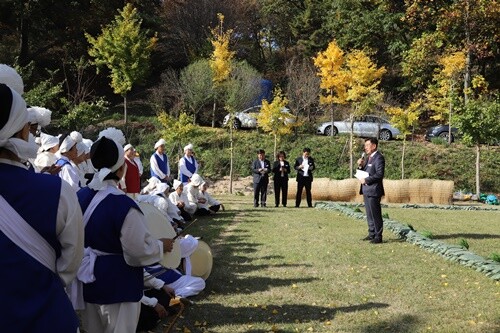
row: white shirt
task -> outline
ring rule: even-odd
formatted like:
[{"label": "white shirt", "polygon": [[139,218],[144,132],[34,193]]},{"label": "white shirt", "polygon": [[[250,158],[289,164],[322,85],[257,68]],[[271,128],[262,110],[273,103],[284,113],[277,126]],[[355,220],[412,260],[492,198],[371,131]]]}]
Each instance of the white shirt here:
[{"label": "white shirt", "polygon": [[[161,155],[156,152],[151,156],[150,161],[150,167],[154,173],[160,177],[160,179],[164,179],[166,176],[170,176],[170,171],[168,158],[166,154],[161,154]],[[155,155],[159,156],[162,161],[166,161],[167,167],[167,172],[163,173],[160,169],[157,162]]]},{"label": "white shirt", "polygon": [[308,176],[309,165],[308,160],[307,158],[303,158],[302,167],[303,165],[303,176],[306,177]]},{"label": "white shirt", "polygon": [[190,183],[184,187],[185,188],[183,192],[187,194],[188,202],[185,202],[185,206],[184,208],[187,212],[191,214],[191,215],[194,214],[198,206],[198,201],[200,192],[199,189],[199,185],[198,187],[194,186]]},{"label": "white shirt", "polygon": [[184,190],[181,195],[181,196],[178,195],[176,191],[175,191],[171,193],[170,192],[169,199],[176,207],[179,201],[183,201],[185,206],[184,205],[184,210],[190,214],[194,214],[195,210],[196,212],[197,205],[191,205],[188,199],[187,194]]},{"label": "white shirt", "polygon": [[203,208],[208,210],[211,206],[218,205],[220,205],[220,202],[212,197],[209,193],[205,191],[206,192],[201,191],[200,193],[200,197],[204,198],[206,201],[204,204],[200,203],[198,203],[198,208]]},{"label": "white shirt", "polygon": [[57,158],[53,153],[46,151],[43,152],[39,153],[33,163],[34,166],[37,172],[40,172],[43,168],[52,166],[57,160]]},{"label": "white shirt", "polygon": [[59,173],[59,177],[68,183],[73,189],[75,193],[80,189],[80,185],[79,184],[80,180],[80,176],[77,169],[76,169],[66,156],[61,156],[61,159],[63,159],[71,163],[67,163],[60,169]]},{"label": "white shirt", "polygon": [[[193,173],[188,170],[186,166],[186,163],[184,159],[185,158],[192,164],[194,159],[195,168],[196,168],[194,173],[196,173],[198,170],[198,164],[196,160],[191,157],[189,157],[186,155],[184,155],[184,157],[180,159],[178,164],[179,168],[179,174],[182,174],[190,178],[192,177]],[[180,180],[180,175],[179,178]]]}]

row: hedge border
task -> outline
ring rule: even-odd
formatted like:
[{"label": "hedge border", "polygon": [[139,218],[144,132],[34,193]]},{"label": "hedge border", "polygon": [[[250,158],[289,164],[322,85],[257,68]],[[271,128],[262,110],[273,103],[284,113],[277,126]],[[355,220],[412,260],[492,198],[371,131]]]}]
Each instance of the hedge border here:
[{"label": "hedge border", "polygon": [[[444,243],[440,241],[429,239],[400,222],[390,219],[384,219],[384,227],[388,229],[401,239],[418,246],[430,252],[437,253],[447,260],[458,263],[464,266],[472,268],[479,272],[496,281],[500,281],[500,264],[490,259],[487,259],[472,252],[459,245],[452,245]],[[319,209],[340,211],[343,214],[358,220],[365,220],[366,216],[360,212],[355,212],[349,205],[331,202],[317,202],[314,207]],[[413,206],[406,208],[418,208]]]}]

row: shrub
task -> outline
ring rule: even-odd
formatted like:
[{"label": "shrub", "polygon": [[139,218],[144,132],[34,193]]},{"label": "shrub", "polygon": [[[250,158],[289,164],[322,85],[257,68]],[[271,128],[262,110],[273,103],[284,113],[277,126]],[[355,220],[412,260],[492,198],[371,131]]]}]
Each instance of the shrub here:
[{"label": "shrub", "polygon": [[459,245],[465,248],[465,249],[469,249],[469,245],[466,239],[462,238],[459,241]]},{"label": "shrub", "polygon": [[424,230],[420,232],[422,236],[423,236],[429,239],[434,239],[434,235],[431,231],[425,230]]}]

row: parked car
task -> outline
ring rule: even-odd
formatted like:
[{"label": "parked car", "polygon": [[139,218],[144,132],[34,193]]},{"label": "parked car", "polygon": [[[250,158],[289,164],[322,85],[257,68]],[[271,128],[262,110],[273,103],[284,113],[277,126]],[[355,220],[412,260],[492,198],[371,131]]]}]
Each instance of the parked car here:
[{"label": "parked car", "polygon": [[[425,135],[425,140],[427,141],[431,141],[433,137],[434,138],[441,138],[446,141],[448,141],[449,131],[449,125],[439,125],[437,126],[429,127]],[[451,142],[454,142],[455,139],[458,135],[458,129],[453,127],[451,129],[452,133],[451,134]]]},{"label": "parked car", "polygon": [[[360,137],[377,137],[381,140],[386,141],[391,139],[400,134],[399,130],[393,126],[385,119],[381,117],[372,115],[366,115],[364,116],[355,117],[353,125],[353,134]],[[332,127],[332,122],[324,122],[317,127],[317,134],[326,135],[326,136],[331,135],[333,130],[333,135],[337,135],[339,133],[350,133],[350,129],[351,123],[349,119],[341,121],[334,121]]]},{"label": "parked car", "polygon": [[[235,114],[235,117],[233,123],[233,129],[248,128],[257,128],[257,117],[263,105],[256,105],[258,106],[253,106]],[[295,123],[295,117],[289,110],[289,109],[284,107],[281,111],[284,115],[286,119],[285,122],[288,123]],[[223,126],[226,126],[228,123],[230,118],[230,114],[227,114],[224,118],[223,122]]]}]

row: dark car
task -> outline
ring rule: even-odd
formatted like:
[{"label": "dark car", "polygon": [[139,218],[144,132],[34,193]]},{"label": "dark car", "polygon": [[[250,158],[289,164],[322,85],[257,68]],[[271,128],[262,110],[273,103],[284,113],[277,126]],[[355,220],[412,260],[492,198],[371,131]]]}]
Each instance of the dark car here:
[{"label": "dark car", "polygon": [[[425,140],[430,141],[434,138],[441,138],[446,141],[448,141],[449,131],[449,125],[437,125],[439,126],[430,127],[427,131],[425,135]],[[451,142],[454,142],[455,139],[458,135],[458,129],[453,127],[451,129]]]}]

